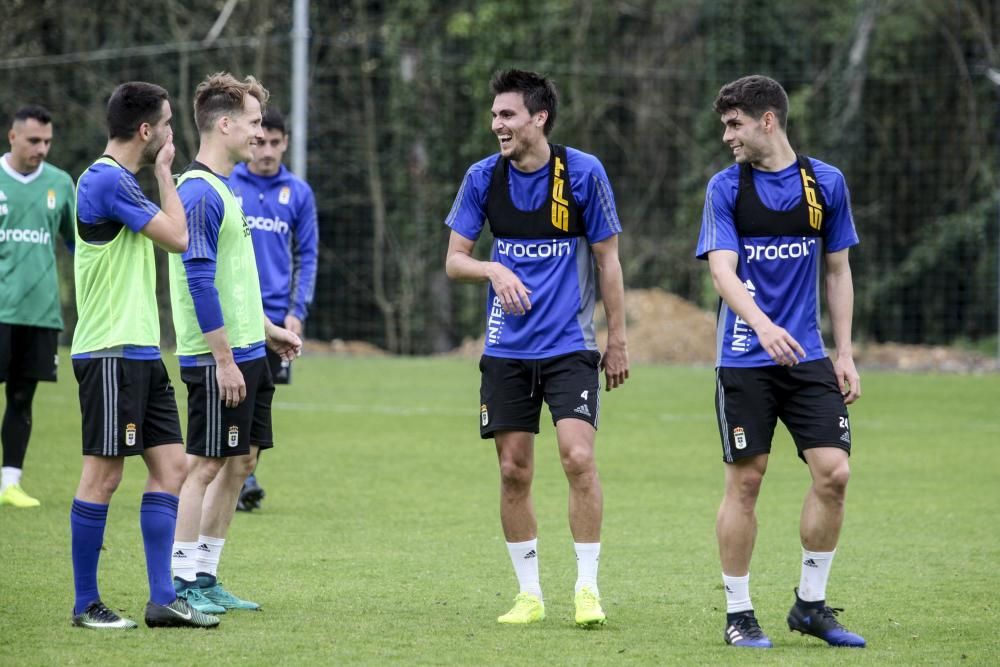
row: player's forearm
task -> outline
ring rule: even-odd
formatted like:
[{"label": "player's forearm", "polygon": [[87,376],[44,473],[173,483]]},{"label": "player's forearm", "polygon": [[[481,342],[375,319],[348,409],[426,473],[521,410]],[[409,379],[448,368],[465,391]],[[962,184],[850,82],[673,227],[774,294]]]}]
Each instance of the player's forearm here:
[{"label": "player's forearm", "polygon": [[623,271],[619,260],[616,254],[598,262],[598,280],[608,328],[608,345],[623,345],[627,344]]},{"label": "player's forearm", "polygon": [[854,295],[852,276],[849,266],[835,271],[827,271],[826,284],[827,301],[830,317],[835,348],[838,356],[853,356],[852,333],[853,307]]},{"label": "player's forearm", "polygon": [[478,260],[465,253],[456,252],[449,254],[446,263],[446,272],[449,278],[460,281],[471,282],[483,282],[491,280],[496,263],[487,261]]},{"label": "player's forearm", "polygon": [[212,331],[202,333],[218,366],[227,366],[235,363],[224,325]]},{"label": "player's forearm", "polygon": [[171,174],[157,170],[156,176],[159,189],[161,210],[168,216],[171,222],[171,230],[176,239],[183,240],[184,251],[187,247],[188,230],[184,206],[179,196]]},{"label": "player's forearm", "polygon": [[770,323],[770,318],[762,311],[734,271],[727,268],[720,268],[712,266],[712,273],[713,283],[717,292],[730,309],[734,311],[744,322],[754,330],[758,330]]}]

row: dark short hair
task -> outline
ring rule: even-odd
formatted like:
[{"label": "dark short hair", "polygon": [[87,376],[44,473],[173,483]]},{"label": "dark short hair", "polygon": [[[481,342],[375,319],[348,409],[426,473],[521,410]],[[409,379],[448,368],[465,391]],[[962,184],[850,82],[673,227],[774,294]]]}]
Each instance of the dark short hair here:
[{"label": "dark short hair", "polygon": [[285,121],[284,117],[278,108],[274,106],[267,106],[263,113],[262,122],[262,127],[267,130],[279,130],[283,135],[287,134]]},{"label": "dark short hair", "polygon": [[712,107],[720,116],[734,109],[740,110],[754,119],[760,119],[766,111],[773,111],[783,131],[786,127],[789,105],[787,93],[777,81],[769,77],[761,75],[750,75],[726,84],[721,88]]},{"label": "dark short hair", "polygon": [[168,100],[168,92],[159,85],[145,82],[135,81],[120,84],[112,94],[108,102],[106,114],[109,138],[114,139],[129,140],[134,137],[140,125],[144,123],[154,124],[159,121],[162,114],[163,101]]},{"label": "dark short hair", "polygon": [[217,72],[206,77],[197,87],[193,102],[196,126],[201,134],[211,130],[218,119],[223,116],[243,113],[247,96],[256,97],[263,111],[270,95],[255,77],[248,75],[241,81],[228,72]]},{"label": "dark short hair", "polygon": [[509,92],[519,92],[523,95],[524,104],[531,115],[544,110],[549,113],[543,129],[546,136],[550,133],[554,125],[557,111],[558,95],[553,82],[543,75],[533,72],[514,69],[510,69],[495,72],[490,83],[491,90],[494,96]]},{"label": "dark short hair", "polygon": [[43,106],[35,104],[28,104],[21,107],[15,112],[12,122],[24,121],[30,118],[35,120],[44,125],[51,123],[52,119],[51,113]]}]

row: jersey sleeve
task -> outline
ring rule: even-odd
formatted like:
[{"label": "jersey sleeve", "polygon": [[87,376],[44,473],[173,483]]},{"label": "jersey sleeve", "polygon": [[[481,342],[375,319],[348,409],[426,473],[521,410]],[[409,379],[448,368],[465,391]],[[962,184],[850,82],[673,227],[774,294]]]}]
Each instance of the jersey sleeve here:
[{"label": "jersey sleeve", "polygon": [[465,238],[474,241],[478,239],[484,226],[486,197],[492,172],[492,167],[486,168],[487,164],[495,165],[495,160],[491,163],[487,160],[476,164],[469,168],[464,177],[450,211],[445,221],[446,225]]},{"label": "jersey sleeve", "polygon": [[303,183],[301,187],[301,204],[293,221],[292,248],[292,284],[290,313],[302,321],[307,317],[309,304],[313,301],[318,257],[318,225],[315,198],[311,188]]},{"label": "jersey sleeve", "polygon": [[707,259],[709,253],[715,250],[730,250],[736,252],[740,252],[740,243],[734,220],[735,200],[735,189],[723,171],[712,178],[707,187],[700,232],[695,255],[699,259]]},{"label": "jersey sleeve", "polygon": [[140,232],[145,226],[160,210],[143,192],[133,174],[125,169],[118,169],[111,173],[117,173],[117,182],[112,190],[113,196],[110,207],[110,218],[125,225],[133,232]]},{"label": "jersey sleeve", "polygon": [[850,196],[846,181],[839,170],[828,165],[819,165],[813,162],[828,211],[828,216],[824,241],[825,251],[831,253],[840,251],[858,244],[859,240],[854,223],[850,202]]},{"label": "jersey sleeve", "polygon": [[591,244],[599,243],[623,231],[617,212],[613,192],[603,164],[594,156],[567,148],[568,167],[573,195],[582,208],[587,240]]},{"label": "jersey sleeve", "polygon": [[189,249],[182,254],[182,259],[186,261],[190,259],[208,259],[215,263],[217,256],[218,237],[224,215],[224,207],[221,197],[207,181],[199,178],[184,181],[178,192],[185,209],[189,234]]}]

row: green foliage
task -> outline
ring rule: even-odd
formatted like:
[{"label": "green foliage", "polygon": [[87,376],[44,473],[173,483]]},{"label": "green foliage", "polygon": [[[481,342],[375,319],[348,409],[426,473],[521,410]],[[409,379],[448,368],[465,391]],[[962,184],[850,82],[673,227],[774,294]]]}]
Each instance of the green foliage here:
[{"label": "green foliage", "polygon": [[[830,583],[830,602],[848,609],[840,618],[870,641],[865,651],[837,651],[783,629],[798,573],[798,513],[809,478],[786,432],[780,427],[761,498],[752,590],[755,608],[777,647],[767,653],[739,652],[723,645],[724,602],[712,525],[723,484],[710,369],[639,366],[623,389],[605,394],[597,452],[606,502],[600,583],[610,625],[596,632],[579,631],[571,624],[574,559],[566,518],[566,488],[550,424],[544,420],[536,449],[535,505],[539,520],[541,571],[549,618],[538,627],[501,628],[494,619],[508,608],[516,587],[497,518],[497,469],[493,444],[479,439],[476,361],[444,358],[352,359],[310,356],[297,361],[294,385],[279,387],[274,408],[276,448],[263,457],[258,476],[268,493],[261,511],[235,516],[219,573],[229,589],[263,603],[262,613],[228,613],[216,631],[148,630],[102,636],[69,625],[73,592],[67,515],[80,470],[76,387],[64,362],[61,382],[39,387],[23,485],[44,503],[36,511],[0,507],[3,608],[0,661],[4,665],[102,664],[108,666],[206,661],[214,665],[417,664],[742,664],[833,665],[994,664],[1000,647],[995,630],[996,604],[984,582],[1000,557],[1000,537],[988,526],[998,511],[995,402],[1000,376],[864,374],[864,396],[851,412],[855,441],[846,523]],[[104,601],[137,617],[146,601],[147,587],[137,519],[145,472],[140,460],[130,460],[111,508],[99,579]]]},{"label": "green foliage", "polygon": [[[318,288],[309,333],[320,338],[363,338],[403,353],[442,350],[481,330],[482,291],[448,283],[443,275],[444,221],[467,166],[497,149],[489,130],[489,76],[500,67],[534,68],[554,77],[562,97],[554,139],[597,155],[607,168],[624,228],[621,251],[627,286],[665,288],[697,302],[701,298],[704,266],[692,259],[707,180],[731,161],[710,105],[721,84],[754,71],[778,77],[791,96],[790,136],[797,151],[834,163],[846,175],[862,245],[853,256],[859,302],[880,305],[860,312],[855,327],[867,339],[943,343],[960,334],[973,339],[996,333],[997,299],[983,299],[979,285],[997,285],[997,229],[987,225],[977,252],[964,246],[960,255],[938,253],[934,272],[957,273],[972,263],[977,284],[948,298],[954,306],[937,325],[939,309],[925,308],[927,279],[915,279],[886,297],[883,280],[952,219],[977,215],[997,197],[1000,112],[997,87],[984,76],[987,68],[999,69],[1000,14],[982,0],[887,2],[864,0],[846,2],[743,0],[721,3],[686,0],[543,2],[524,0],[439,3],[425,0],[378,3],[357,0],[332,7],[311,3],[309,174],[318,197],[322,245]],[[274,103],[288,109],[290,15],[286,2],[239,3],[216,42],[202,43],[222,3],[110,2],[68,11],[56,1],[11,3],[0,39],[0,87],[7,92],[2,112],[28,100],[52,106],[56,116],[52,161],[76,175],[99,153],[104,143],[103,106],[113,86],[127,79],[157,80],[174,94],[179,168],[191,158],[198,143],[190,115],[190,94],[203,75],[221,69],[257,74],[272,91]]]}]

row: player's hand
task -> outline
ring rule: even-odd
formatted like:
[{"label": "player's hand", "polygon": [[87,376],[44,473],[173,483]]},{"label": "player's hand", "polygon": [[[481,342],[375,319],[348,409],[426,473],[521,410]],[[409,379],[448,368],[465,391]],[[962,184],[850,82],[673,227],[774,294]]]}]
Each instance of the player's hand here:
[{"label": "player's hand", "polygon": [[303,321],[294,315],[288,314],[284,320],[284,327],[301,338],[303,331]]},{"label": "player's hand", "polygon": [[489,278],[495,293],[505,313],[515,315],[522,315],[531,309],[530,295],[532,290],[527,289],[519,278],[509,269],[494,262],[490,264]]},{"label": "player's hand", "polygon": [[784,366],[793,366],[806,356],[804,349],[785,329],[772,323],[770,323],[756,331],[762,347],[776,364]]},{"label": "player's hand", "polygon": [[216,374],[220,398],[226,408],[234,408],[244,401],[246,397],[246,387],[243,375],[238,366],[233,362],[217,365]]},{"label": "player's hand", "polygon": [[837,359],[834,363],[834,370],[836,375],[838,386],[844,398],[845,404],[850,404],[857,400],[861,395],[861,381],[852,356],[848,355],[838,355]]},{"label": "player's hand", "polygon": [[266,345],[281,357],[280,358],[286,361],[291,361],[301,354],[302,342],[299,336],[290,330],[274,325],[266,327]]},{"label": "player's hand", "polygon": [[601,359],[600,368],[604,371],[607,391],[622,386],[629,377],[629,364],[627,346],[624,341],[618,342],[609,341],[604,354]]},{"label": "player's hand", "polygon": [[154,163],[154,170],[159,174],[165,174],[169,176],[172,172],[172,165],[175,155],[175,147],[172,141],[172,136],[166,140],[157,153]]}]

